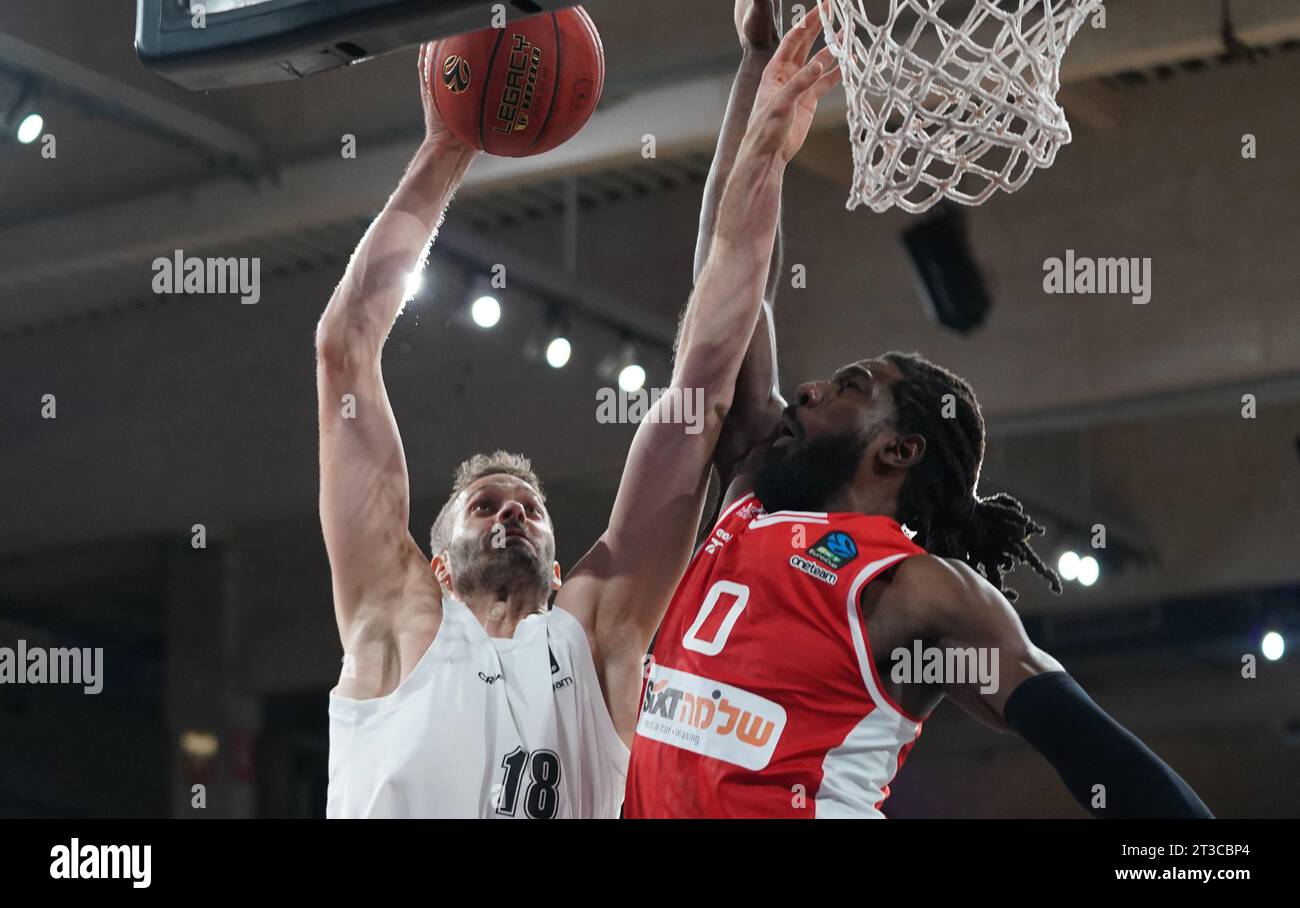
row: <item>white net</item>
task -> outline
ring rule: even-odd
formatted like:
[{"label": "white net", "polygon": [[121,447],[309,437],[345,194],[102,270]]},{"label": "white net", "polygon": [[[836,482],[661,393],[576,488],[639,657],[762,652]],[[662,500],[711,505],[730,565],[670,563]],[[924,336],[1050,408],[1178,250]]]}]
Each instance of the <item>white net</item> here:
[{"label": "white net", "polygon": [[1073,138],[1065,114],[1057,102],[1062,57],[1079,28],[1104,0],[823,0],[823,25],[830,48],[842,68],[854,162],[854,180],[847,208],[865,204],[880,213],[894,206],[918,214],[945,198],[969,205],[983,204],[998,189],[1011,193],[1022,187],[1036,169],[1052,166],[1058,149]]}]

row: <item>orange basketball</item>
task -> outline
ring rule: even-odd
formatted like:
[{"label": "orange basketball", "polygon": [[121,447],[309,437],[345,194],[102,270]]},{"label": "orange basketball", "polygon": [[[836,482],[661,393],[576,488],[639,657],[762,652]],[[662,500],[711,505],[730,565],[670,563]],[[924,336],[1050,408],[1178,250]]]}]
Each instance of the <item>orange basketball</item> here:
[{"label": "orange basketball", "polygon": [[605,72],[603,49],[598,32],[583,7],[574,7],[521,19],[502,28],[490,28],[442,40],[435,45],[428,74],[438,112],[450,130],[463,141],[492,155],[522,158],[547,152],[573,137],[589,119],[601,96]]}]

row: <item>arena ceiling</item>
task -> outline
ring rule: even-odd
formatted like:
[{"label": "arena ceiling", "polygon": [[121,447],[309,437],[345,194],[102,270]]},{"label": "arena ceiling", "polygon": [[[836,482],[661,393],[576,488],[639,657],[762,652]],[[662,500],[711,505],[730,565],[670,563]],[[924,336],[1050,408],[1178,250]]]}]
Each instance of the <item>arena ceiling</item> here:
[{"label": "arena ceiling", "polygon": [[[1167,567],[1077,599],[1081,606],[1299,578],[1294,436],[1300,428],[1300,264],[1291,248],[1300,230],[1300,125],[1292,114],[1300,72],[1300,7],[1290,0],[1231,0],[1236,45],[1225,47],[1221,0],[1110,0],[1105,31],[1084,29],[1067,59],[1062,96],[1075,128],[1075,142],[1022,192],[969,212],[970,238],[995,302],[988,324],[966,338],[938,327],[924,314],[899,238],[910,217],[844,211],[850,164],[842,98],[832,94],[787,184],[786,260],[807,267],[808,289],[784,291],[777,305],[783,372],[790,381],[821,375],[848,360],[889,348],[918,349],[970,377],[986,407],[993,436],[986,478],[1010,487],[1069,525],[1089,525],[1099,512],[1159,553]],[[152,294],[150,261],[183,245],[188,254],[259,255],[272,279],[262,305],[317,313],[362,231],[394,187],[421,133],[413,49],[298,82],[192,95],[144,71],[132,53],[132,5],[45,0],[0,6],[0,92],[10,99],[34,84],[59,156],[43,160],[37,146],[0,145],[0,360],[38,364],[45,350],[83,349],[84,331],[121,321],[160,334],[179,317],[141,319],[141,314],[176,305]],[[738,55],[728,1],[661,0],[652,15],[628,0],[596,0],[587,5],[603,36],[611,75],[600,111],[579,137],[554,153],[525,161],[479,160],[453,208],[438,246],[452,270],[504,262],[535,291],[604,326],[620,326],[663,352],[687,295],[700,190]],[[1042,262],[1068,249],[1152,259],[1157,290],[1152,302],[1042,295]],[[608,491],[622,461],[613,455],[577,463],[556,442],[537,441],[562,481]],[[301,514],[311,501],[268,488],[239,505],[231,519],[249,522]],[[515,350],[500,346],[503,387],[536,381]],[[1253,394],[1267,410],[1258,432],[1240,420],[1241,395]],[[453,342],[488,351],[505,340],[427,338],[430,356]],[[535,415],[519,414],[519,428],[541,438],[552,426]],[[589,427],[573,423],[570,443],[600,445]],[[1259,138],[1259,158],[1244,161],[1239,150],[1247,132]],[[13,451],[33,455],[40,443],[15,431]],[[154,524],[115,513],[118,526],[145,533]],[[359,141],[356,161],[338,154],[345,134]],[[25,526],[23,540],[56,537],[53,523],[44,534]],[[640,154],[647,133],[657,138],[653,161]],[[202,342],[256,345],[256,339],[211,337]],[[1287,481],[1262,489],[1257,477],[1280,475]],[[1225,543],[1224,525],[1244,528]]]}]

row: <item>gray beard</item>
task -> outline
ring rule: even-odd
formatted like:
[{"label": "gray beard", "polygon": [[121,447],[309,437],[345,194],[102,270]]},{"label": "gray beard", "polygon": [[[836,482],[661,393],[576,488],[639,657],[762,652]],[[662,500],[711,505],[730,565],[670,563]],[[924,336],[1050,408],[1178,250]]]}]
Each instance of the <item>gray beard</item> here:
[{"label": "gray beard", "polygon": [[544,602],[549,596],[551,576],[550,563],[543,565],[530,548],[519,545],[512,545],[501,549],[483,548],[474,541],[467,540],[449,550],[449,567],[458,597],[463,599],[479,595],[503,596],[517,595],[521,598]]}]

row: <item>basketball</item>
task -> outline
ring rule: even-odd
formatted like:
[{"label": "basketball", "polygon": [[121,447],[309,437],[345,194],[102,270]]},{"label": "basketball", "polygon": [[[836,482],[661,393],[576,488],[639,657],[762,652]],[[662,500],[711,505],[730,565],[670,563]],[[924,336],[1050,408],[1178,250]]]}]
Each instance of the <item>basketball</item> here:
[{"label": "basketball", "polygon": [[600,99],[605,73],[604,53],[599,35],[588,14],[579,6],[525,18],[502,28],[489,28],[443,40],[435,46],[427,74],[438,111],[450,130],[465,143],[498,157],[527,157],[547,152],[572,138],[587,122]]}]

